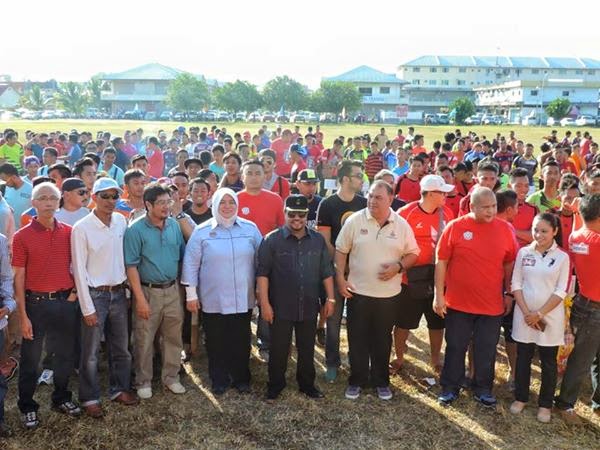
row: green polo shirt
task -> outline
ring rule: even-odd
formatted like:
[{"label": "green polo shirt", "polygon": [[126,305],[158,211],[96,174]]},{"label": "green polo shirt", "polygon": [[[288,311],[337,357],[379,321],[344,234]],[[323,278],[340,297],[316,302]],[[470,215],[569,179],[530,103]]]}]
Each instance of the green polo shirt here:
[{"label": "green polo shirt", "polygon": [[145,283],[165,283],[176,279],[178,275],[179,263],[183,257],[185,246],[184,240],[180,228],[175,219],[168,217],[162,230],[150,223],[145,214],[131,223],[125,233],[124,238],[124,249],[125,265],[129,267],[136,266],[139,272],[141,281]]},{"label": "green polo shirt", "polygon": [[10,146],[6,143],[0,146],[0,158],[4,159],[8,162],[12,164],[19,170],[21,169],[21,158],[23,151],[21,147],[17,144]]}]

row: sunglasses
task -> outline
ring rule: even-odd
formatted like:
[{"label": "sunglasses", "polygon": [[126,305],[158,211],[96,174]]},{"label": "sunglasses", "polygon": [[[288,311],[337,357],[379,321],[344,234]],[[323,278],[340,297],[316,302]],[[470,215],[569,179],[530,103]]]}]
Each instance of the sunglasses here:
[{"label": "sunglasses", "polygon": [[84,196],[87,195],[88,191],[83,189],[79,190],[75,192],[80,196]]},{"label": "sunglasses", "polygon": [[107,193],[101,193],[97,195],[104,200],[110,200],[108,199],[114,200],[118,200],[120,196],[118,193],[112,195]]},{"label": "sunglasses", "polygon": [[302,219],[303,218],[307,217],[307,212],[289,211],[288,210],[287,215],[290,218],[298,217]]}]

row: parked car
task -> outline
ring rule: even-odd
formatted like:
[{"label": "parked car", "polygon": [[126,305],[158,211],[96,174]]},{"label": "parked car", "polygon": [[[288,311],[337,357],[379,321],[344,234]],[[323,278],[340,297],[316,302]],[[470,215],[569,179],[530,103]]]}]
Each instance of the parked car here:
[{"label": "parked car", "polygon": [[56,118],[55,111],[51,110],[46,110],[42,112],[40,118],[43,119],[52,119]]},{"label": "parked car", "polygon": [[552,117],[549,117],[546,122],[546,125],[551,127],[559,125],[559,120],[556,119]]},{"label": "parked car", "polygon": [[589,115],[580,115],[575,121],[576,126],[595,126],[597,122],[597,118],[593,116]]},{"label": "parked car", "polygon": [[67,115],[65,111],[60,109],[54,111],[54,118],[57,119],[63,119],[67,118]]},{"label": "parked car", "polygon": [[561,127],[574,126],[576,125],[575,121],[573,118],[569,117],[566,117],[562,119],[561,118],[560,123]]},{"label": "parked car", "polygon": [[204,119],[207,121],[216,121],[218,116],[218,112],[213,110],[208,110],[204,115]]},{"label": "parked car", "polygon": [[245,121],[246,119],[246,113],[244,112],[239,112],[235,114],[235,121]]},{"label": "parked car", "polygon": [[215,119],[219,121],[232,122],[233,120],[233,116],[229,113],[225,111],[220,111],[217,116],[217,119]]},{"label": "parked car", "polygon": [[447,125],[450,123],[449,116],[448,114],[440,113],[438,114],[436,114],[436,119],[438,124],[443,125]]},{"label": "parked car", "polygon": [[335,114],[329,113],[322,113],[319,118],[319,122],[324,123],[335,123],[337,120],[337,118]]},{"label": "parked car", "polygon": [[481,116],[474,115],[469,117],[465,120],[465,124],[470,125],[481,125]]},{"label": "parked car", "polygon": [[143,116],[143,112],[138,110],[132,110],[130,111],[126,111],[123,115],[123,119],[128,120],[142,120]]},{"label": "parked car", "polygon": [[25,111],[21,116],[22,119],[27,120],[39,120],[41,117],[41,113],[38,111]]},{"label": "parked car", "polygon": [[155,111],[149,111],[148,113],[147,111],[144,117],[144,120],[153,120],[151,121],[157,120],[158,115],[157,114]]},{"label": "parked car", "polygon": [[246,118],[246,121],[251,122],[257,122],[261,121],[261,115],[259,112],[255,111],[256,112],[249,113]]},{"label": "parked car", "polygon": [[424,124],[427,125],[433,125],[437,124],[437,119],[435,115],[433,114],[425,114],[424,117]]},{"label": "parked car", "polygon": [[309,113],[307,119],[310,122],[319,122],[319,114],[312,112],[314,113]]},{"label": "parked car", "polygon": [[534,116],[528,116],[524,118],[523,117],[521,125],[522,124],[524,126],[533,126],[539,124],[539,120]]},{"label": "parked car", "polygon": [[284,114],[279,113],[281,114],[277,114],[275,118],[275,121],[281,123],[288,123],[290,122],[290,118],[287,114],[283,113]]},{"label": "parked car", "polygon": [[302,112],[297,112],[290,117],[290,121],[294,123],[306,123],[308,120],[308,118],[306,114]]},{"label": "parked car", "polygon": [[268,112],[264,112],[261,117],[261,122],[274,122],[275,120],[275,115],[272,113]]},{"label": "parked car", "polygon": [[170,111],[162,111],[159,116],[159,119],[162,121],[171,121],[172,119],[173,113]]}]

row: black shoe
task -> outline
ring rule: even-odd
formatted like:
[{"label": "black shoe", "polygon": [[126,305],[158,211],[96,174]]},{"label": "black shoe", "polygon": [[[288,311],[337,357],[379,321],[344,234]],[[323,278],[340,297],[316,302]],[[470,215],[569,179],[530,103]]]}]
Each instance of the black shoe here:
[{"label": "black shoe", "polygon": [[236,384],[236,388],[239,394],[247,394],[251,392],[251,389],[249,383],[241,383],[237,385]]},{"label": "black shoe", "polygon": [[490,408],[495,408],[497,404],[497,400],[496,399],[492,394],[485,393],[483,394],[478,394],[480,395],[474,394],[473,397],[474,399],[485,407]]},{"label": "black shoe", "polygon": [[21,421],[24,428],[28,430],[32,430],[36,429],[39,425],[39,419],[36,411],[30,411],[32,412],[22,413],[21,416]]},{"label": "black shoe", "polygon": [[227,390],[228,388],[225,386],[214,386],[211,388],[211,392],[215,395],[220,396],[224,394]]},{"label": "black shoe", "polygon": [[71,401],[67,401],[60,404],[52,406],[52,409],[63,414],[71,416],[76,417],[81,415],[81,410],[78,405]]},{"label": "black shoe", "polygon": [[324,398],[324,394],[318,389],[316,387],[313,387],[305,389],[300,389],[300,392],[313,399],[319,399]]},{"label": "black shoe", "polygon": [[268,390],[266,395],[266,399],[272,401],[272,400],[276,400],[279,396],[281,392],[282,391],[272,391]]},{"label": "black shoe", "polygon": [[322,347],[326,346],[326,335],[325,328],[318,328],[316,334],[316,340],[318,345]]},{"label": "black shoe", "polygon": [[0,425],[0,438],[8,438],[12,436],[12,432],[10,428],[3,422],[1,422]]}]

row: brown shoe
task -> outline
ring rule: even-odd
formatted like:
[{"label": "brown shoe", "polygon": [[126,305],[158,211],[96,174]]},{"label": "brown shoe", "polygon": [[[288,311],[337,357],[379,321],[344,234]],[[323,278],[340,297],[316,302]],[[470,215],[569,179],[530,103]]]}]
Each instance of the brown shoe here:
[{"label": "brown shoe", "polygon": [[139,398],[134,394],[133,393],[124,391],[120,393],[117,397],[112,400],[116,402],[122,404],[126,406],[134,406],[138,404],[139,404]]},{"label": "brown shoe", "polygon": [[572,408],[565,410],[561,409],[560,408],[559,413],[561,417],[567,424],[572,425],[581,425],[582,423],[581,419]]},{"label": "brown shoe", "polygon": [[103,418],[104,414],[104,413],[99,403],[95,403],[83,407],[86,415],[93,418],[98,419]]}]

